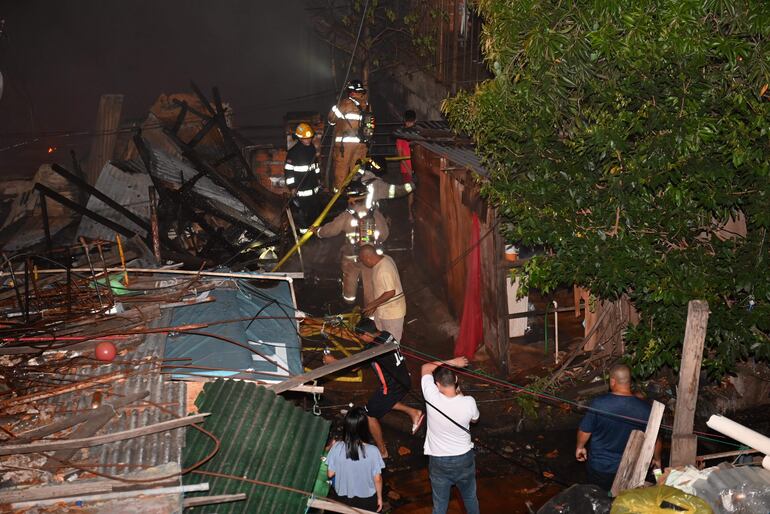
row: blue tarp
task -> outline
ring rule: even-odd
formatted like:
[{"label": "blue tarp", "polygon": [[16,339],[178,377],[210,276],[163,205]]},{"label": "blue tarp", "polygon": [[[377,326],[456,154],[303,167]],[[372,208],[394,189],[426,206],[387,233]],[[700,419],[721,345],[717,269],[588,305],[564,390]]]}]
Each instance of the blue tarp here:
[{"label": "blue tarp", "polygon": [[[301,374],[303,370],[300,355],[301,344],[297,331],[297,323],[294,318],[296,309],[289,282],[281,280],[259,282],[259,286],[255,285],[255,281],[238,279],[226,282],[208,293],[216,301],[174,308],[171,321],[172,326],[240,319],[230,323],[212,325],[197,331],[216,335],[236,341],[251,348],[288,368],[292,374]],[[190,359],[167,362],[172,365],[199,366],[232,370],[249,370],[288,375],[285,371],[249,350],[213,337],[181,332],[167,336],[165,346],[165,359]],[[182,379],[184,375],[227,376],[236,375],[239,371],[218,371],[202,369],[176,368],[172,371]],[[284,379],[273,375],[249,374],[254,380],[279,381]]]}]

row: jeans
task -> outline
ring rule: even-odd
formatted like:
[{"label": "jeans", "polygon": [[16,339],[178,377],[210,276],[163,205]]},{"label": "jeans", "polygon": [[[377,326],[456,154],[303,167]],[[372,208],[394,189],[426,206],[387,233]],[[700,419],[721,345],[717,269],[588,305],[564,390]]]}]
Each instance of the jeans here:
[{"label": "jeans", "polygon": [[432,488],[433,514],[445,514],[449,503],[452,484],[457,486],[464,503],[467,514],[480,514],[476,490],[475,467],[475,452],[471,450],[462,455],[441,457],[429,456],[429,474]]},{"label": "jeans", "polygon": [[609,492],[610,491],[614,481],[616,473],[607,473],[598,471],[594,469],[588,463],[587,468],[587,482],[590,484],[596,485]]}]

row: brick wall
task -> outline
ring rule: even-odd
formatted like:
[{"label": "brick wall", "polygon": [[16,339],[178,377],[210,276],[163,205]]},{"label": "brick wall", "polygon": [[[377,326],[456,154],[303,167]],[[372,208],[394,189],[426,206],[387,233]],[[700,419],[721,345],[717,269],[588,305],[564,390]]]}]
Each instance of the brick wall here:
[{"label": "brick wall", "polygon": [[282,148],[258,148],[250,151],[250,164],[254,178],[259,181],[262,186],[277,194],[288,192],[288,189],[284,187],[276,187],[270,179],[272,177],[278,178],[283,177],[284,172],[283,169],[287,151]]}]

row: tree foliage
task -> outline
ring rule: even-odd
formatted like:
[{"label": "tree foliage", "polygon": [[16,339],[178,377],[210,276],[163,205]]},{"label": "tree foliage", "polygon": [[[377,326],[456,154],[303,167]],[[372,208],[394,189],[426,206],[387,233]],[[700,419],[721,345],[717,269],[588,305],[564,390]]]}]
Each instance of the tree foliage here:
[{"label": "tree foliage", "polygon": [[[453,126],[471,135],[492,175],[484,191],[510,223],[507,238],[544,247],[549,251],[529,262],[521,274],[526,284],[548,291],[562,284],[577,283],[608,299],[627,293],[641,312],[642,323],[628,332],[629,357],[640,375],[648,375],[663,365],[678,367],[688,300],[707,299],[711,308],[704,366],[716,377],[730,370],[738,359],[770,357],[770,284],[767,228],[770,223],[770,100],[770,10],[764,0],[477,0],[477,7],[485,21],[483,51],[494,78],[447,101],[444,108]],[[719,226],[745,214],[747,237],[725,237]]]},{"label": "tree foliage", "polygon": [[[370,75],[394,65],[419,59],[434,51],[435,43],[435,34],[430,30],[425,30],[428,18],[437,16],[435,9],[431,9],[427,0],[342,0],[308,0],[309,7],[317,32],[321,38],[344,58],[339,64],[342,70],[355,51],[353,72],[367,82]],[[358,35],[359,27],[362,27],[360,39]]]}]

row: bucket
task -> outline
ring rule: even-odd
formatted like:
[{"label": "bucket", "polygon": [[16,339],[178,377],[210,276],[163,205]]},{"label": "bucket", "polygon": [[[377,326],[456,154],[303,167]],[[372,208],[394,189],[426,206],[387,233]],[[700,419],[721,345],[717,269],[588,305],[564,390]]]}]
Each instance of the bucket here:
[{"label": "bucket", "polygon": [[513,245],[507,245],[505,248],[505,258],[507,261],[514,262],[518,259],[518,251],[519,251],[517,247]]}]

